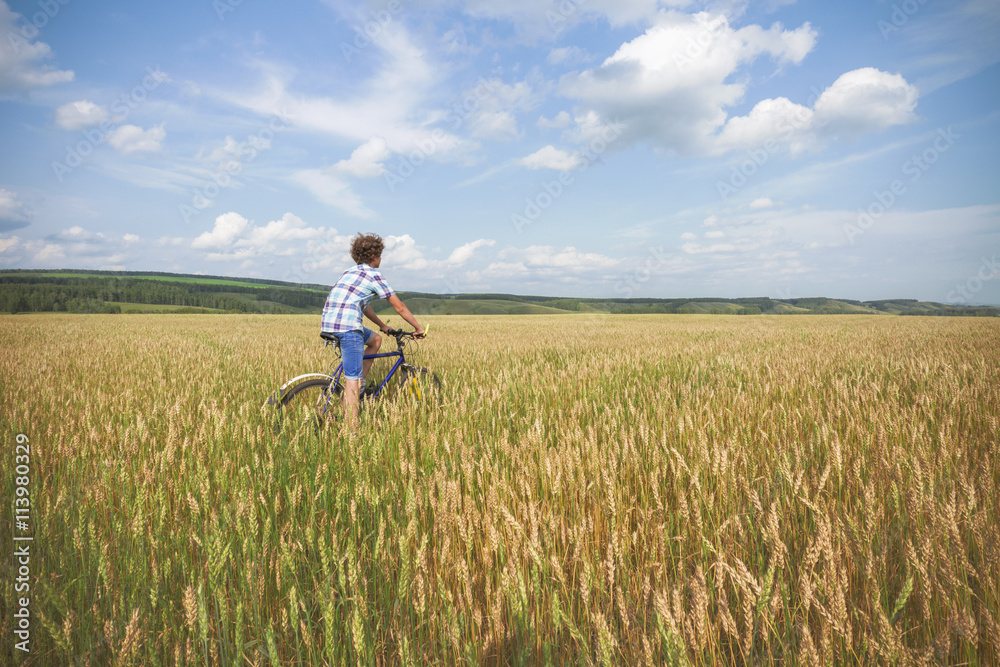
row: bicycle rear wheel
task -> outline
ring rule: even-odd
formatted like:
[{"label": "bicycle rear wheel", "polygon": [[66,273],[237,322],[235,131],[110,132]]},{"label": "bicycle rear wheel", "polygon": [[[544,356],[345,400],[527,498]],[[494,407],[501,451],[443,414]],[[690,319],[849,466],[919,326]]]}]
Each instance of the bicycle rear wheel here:
[{"label": "bicycle rear wheel", "polygon": [[302,382],[288,389],[279,400],[280,425],[290,424],[310,424],[317,428],[321,428],[326,424],[341,419],[343,415],[343,404],[342,399],[343,387],[341,382],[331,386],[331,381],[324,378],[313,378]]}]

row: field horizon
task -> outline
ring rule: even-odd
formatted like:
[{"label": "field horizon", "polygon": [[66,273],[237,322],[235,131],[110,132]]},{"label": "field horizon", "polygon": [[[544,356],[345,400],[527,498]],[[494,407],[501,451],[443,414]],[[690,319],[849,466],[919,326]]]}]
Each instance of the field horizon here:
[{"label": "field horizon", "polygon": [[[192,314],[245,313],[282,314],[319,314],[331,286],[266,279],[140,271],[56,270],[4,269],[0,271],[0,312],[64,312],[108,314],[167,313]],[[906,298],[863,300],[824,297],[758,296],[729,298],[711,297],[608,297],[549,296],[497,293],[436,293],[402,291],[398,293],[416,315],[477,315],[556,314],[593,312],[617,314],[734,314],[738,315],[851,314],[927,316],[1000,316],[1000,305],[961,305]],[[388,303],[376,300],[372,305],[376,312],[389,312]]]}]

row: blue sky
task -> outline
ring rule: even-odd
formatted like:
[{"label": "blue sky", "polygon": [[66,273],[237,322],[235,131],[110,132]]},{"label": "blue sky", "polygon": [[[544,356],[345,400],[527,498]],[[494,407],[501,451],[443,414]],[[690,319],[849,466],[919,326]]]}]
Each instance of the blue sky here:
[{"label": "blue sky", "polygon": [[493,2],[437,0],[267,3],[257,0],[155,2],[0,1],[0,267],[154,270],[245,276],[330,284],[349,263],[348,240],[357,232],[377,231],[388,241],[382,269],[397,290],[634,297],[723,296],[909,298],[960,303],[1000,303],[1000,169],[1000,4],[994,0],[818,3],[789,0],[585,0]]}]

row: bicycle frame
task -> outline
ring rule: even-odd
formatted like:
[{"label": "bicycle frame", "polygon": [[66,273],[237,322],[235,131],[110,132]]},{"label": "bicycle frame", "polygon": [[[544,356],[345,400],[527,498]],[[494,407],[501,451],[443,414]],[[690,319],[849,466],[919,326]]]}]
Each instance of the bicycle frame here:
[{"label": "bicycle frame", "polygon": [[[363,356],[363,360],[393,357],[399,357],[374,393],[368,397],[373,398],[378,396],[399,368],[406,363],[405,357],[401,348],[393,352],[372,354]],[[339,385],[344,373],[342,360],[332,376],[333,380],[332,385]],[[365,397],[359,397],[362,402]]]}]

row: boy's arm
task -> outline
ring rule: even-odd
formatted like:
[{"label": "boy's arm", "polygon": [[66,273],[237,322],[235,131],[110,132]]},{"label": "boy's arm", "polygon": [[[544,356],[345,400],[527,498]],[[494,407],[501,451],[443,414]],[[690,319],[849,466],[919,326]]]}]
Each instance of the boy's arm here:
[{"label": "boy's arm", "polygon": [[364,312],[365,316],[371,321],[376,324],[383,333],[388,331],[388,326],[379,318],[370,305],[366,307]]},{"label": "boy's arm", "polygon": [[392,305],[396,312],[415,329],[415,333],[419,336],[423,335],[424,331],[415,318],[411,313],[405,304],[401,301],[397,295],[394,294],[388,298],[388,302]]}]

